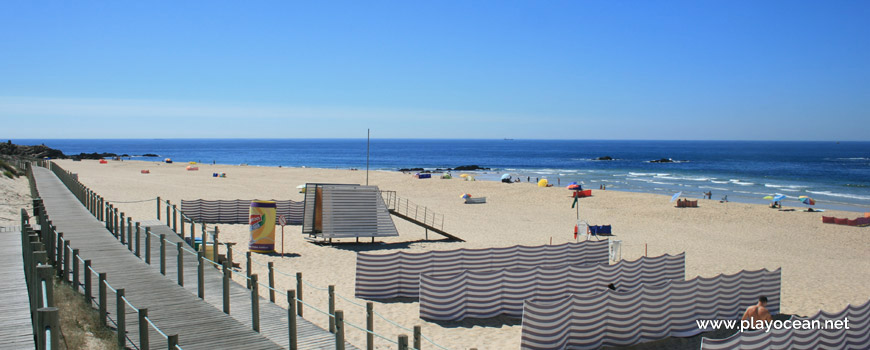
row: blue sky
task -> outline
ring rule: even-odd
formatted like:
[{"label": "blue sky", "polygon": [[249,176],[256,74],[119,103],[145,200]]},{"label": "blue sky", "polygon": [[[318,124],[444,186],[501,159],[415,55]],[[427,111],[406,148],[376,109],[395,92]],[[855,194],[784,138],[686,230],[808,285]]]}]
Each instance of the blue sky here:
[{"label": "blue sky", "polygon": [[537,1],[243,2],[235,1],[171,2],[87,1],[65,2],[3,1],[0,10],[0,138],[303,137],[365,137],[365,128],[373,128],[373,136],[395,138],[663,139],[870,140],[866,131],[870,115],[870,1]]}]

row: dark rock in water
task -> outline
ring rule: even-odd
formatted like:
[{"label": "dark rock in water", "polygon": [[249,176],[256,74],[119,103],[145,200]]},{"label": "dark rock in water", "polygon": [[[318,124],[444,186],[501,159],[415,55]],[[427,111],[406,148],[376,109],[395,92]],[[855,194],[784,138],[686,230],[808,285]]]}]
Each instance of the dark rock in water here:
[{"label": "dark rock in water", "polygon": [[130,155],[128,154],[124,154],[120,155],[120,157],[130,157]]},{"label": "dark rock in water", "polygon": [[116,157],[119,155],[112,153],[98,153],[95,152],[91,153],[81,153],[77,155],[72,155],[69,157],[76,159],[86,159],[97,160],[107,158],[111,158]]},{"label": "dark rock in water", "polygon": [[609,156],[605,156],[603,157],[599,157],[594,159],[594,160],[605,161],[613,160],[613,158]]},{"label": "dark rock in water", "polygon": [[155,154],[147,153],[143,155],[141,156],[143,157],[159,157],[159,155]]},{"label": "dark rock in water", "polygon": [[690,162],[687,160],[674,160],[670,158],[661,158],[663,159],[654,160],[650,160],[649,163],[683,163]]},{"label": "dark rock in water", "polygon": [[29,146],[12,144],[11,140],[4,144],[0,144],[0,155],[6,155],[27,158],[44,158],[46,157],[54,159],[64,159],[68,157],[61,151],[42,145]]},{"label": "dark rock in water", "polygon": [[483,170],[490,170],[490,168],[487,168],[481,167],[477,165],[464,165],[452,169],[452,170],[459,171],[464,171]]},{"label": "dark rock in water", "polygon": [[425,170],[422,168],[403,168],[398,170],[398,171],[403,172],[421,172]]}]

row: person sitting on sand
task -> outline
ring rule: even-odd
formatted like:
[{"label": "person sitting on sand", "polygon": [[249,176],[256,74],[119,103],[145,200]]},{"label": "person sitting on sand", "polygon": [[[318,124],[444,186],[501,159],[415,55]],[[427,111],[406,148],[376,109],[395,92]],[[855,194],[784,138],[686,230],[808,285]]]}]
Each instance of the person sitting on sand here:
[{"label": "person sitting on sand", "polygon": [[741,320],[749,320],[751,326],[755,326],[757,321],[773,321],[770,313],[766,307],[768,300],[765,296],[760,296],[757,304],[749,307],[744,314]]},{"label": "person sitting on sand", "polygon": [[614,283],[610,283],[608,286],[608,288],[614,291],[615,291],[618,289],[616,288]]}]

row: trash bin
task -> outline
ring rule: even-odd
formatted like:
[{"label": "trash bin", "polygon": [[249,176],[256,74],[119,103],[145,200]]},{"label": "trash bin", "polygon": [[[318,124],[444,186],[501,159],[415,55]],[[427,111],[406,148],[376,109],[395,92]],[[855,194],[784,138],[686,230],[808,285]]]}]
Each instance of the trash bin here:
[{"label": "trash bin", "polygon": [[276,202],[272,201],[251,201],[249,222],[251,238],[249,244],[249,250],[253,252],[262,253],[274,253],[276,212]]}]

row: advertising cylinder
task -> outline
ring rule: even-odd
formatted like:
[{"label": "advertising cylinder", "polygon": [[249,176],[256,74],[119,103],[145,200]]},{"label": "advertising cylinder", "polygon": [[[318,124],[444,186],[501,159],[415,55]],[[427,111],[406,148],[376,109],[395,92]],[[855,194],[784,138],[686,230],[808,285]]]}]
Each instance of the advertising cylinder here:
[{"label": "advertising cylinder", "polygon": [[272,201],[260,201],[256,200],[251,202],[250,211],[250,218],[249,222],[251,238],[249,244],[249,250],[253,252],[262,253],[270,253],[274,252],[275,236],[276,208],[276,202]]}]

